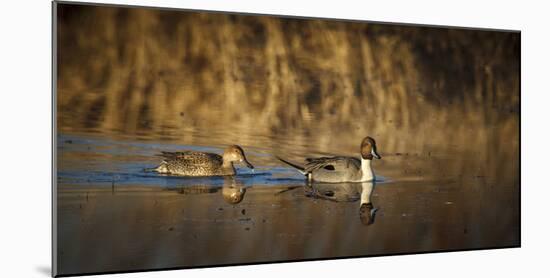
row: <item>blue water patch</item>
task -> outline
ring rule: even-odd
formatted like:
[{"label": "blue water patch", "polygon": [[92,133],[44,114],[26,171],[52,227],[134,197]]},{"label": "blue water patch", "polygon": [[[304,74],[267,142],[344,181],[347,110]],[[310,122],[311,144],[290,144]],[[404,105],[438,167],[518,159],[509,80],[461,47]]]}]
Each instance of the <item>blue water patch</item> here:
[{"label": "blue water patch", "polygon": [[[118,185],[132,185],[168,187],[192,185],[204,185],[221,186],[227,183],[227,177],[187,177],[163,175],[146,170],[158,165],[161,159],[157,155],[162,151],[177,151],[190,150],[217,153],[222,153],[222,148],[139,141],[126,141],[104,138],[85,137],[76,135],[58,135],[58,153],[65,159],[57,171],[58,182],[65,185],[107,186]],[[237,175],[233,182],[247,186],[258,185],[303,184],[304,177],[292,169],[281,167],[270,167],[258,166],[255,171],[237,166]],[[252,151],[246,151],[251,157],[259,154]]]},{"label": "blue water patch", "polygon": [[[164,175],[156,173],[138,172],[121,173],[121,172],[83,171],[58,171],[58,181],[63,184],[80,185],[96,185],[100,186],[123,185],[134,185],[153,186],[170,187],[190,185],[201,185],[222,186],[227,183],[228,177],[188,177]],[[247,186],[266,185],[264,186],[296,184],[303,185],[305,179],[293,178],[273,178],[272,174],[268,172],[251,173],[239,174],[232,178],[232,182]]]}]

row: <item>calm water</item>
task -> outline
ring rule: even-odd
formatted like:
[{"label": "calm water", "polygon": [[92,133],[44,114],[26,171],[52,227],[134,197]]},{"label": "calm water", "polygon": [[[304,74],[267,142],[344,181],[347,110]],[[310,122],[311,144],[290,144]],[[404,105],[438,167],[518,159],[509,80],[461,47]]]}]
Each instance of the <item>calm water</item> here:
[{"label": "calm water", "polygon": [[[93,133],[85,134],[63,134],[58,135],[58,226],[59,268],[62,274],[196,266],[353,256],[511,246],[519,245],[519,188],[516,181],[472,173],[466,166],[461,173],[447,169],[445,165],[453,165],[453,155],[384,154],[384,142],[378,142],[383,159],[373,162],[379,180],[374,184],[315,184],[308,186],[301,175],[280,163],[270,154],[279,150],[244,146],[247,157],[256,167],[254,172],[239,166],[237,178],[191,178],[164,176],[143,171],[161,161],[156,155],[163,150],[175,151],[189,149],[220,153],[223,146],[182,145],[135,136],[119,136]],[[373,223],[367,226],[361,221],[359,208],[363,198],[371,201],[376,209]],[[234,193],[242,197],[242,201],[234,205],[224,197]],[[430,174],[438,164],[437,175]]]}]

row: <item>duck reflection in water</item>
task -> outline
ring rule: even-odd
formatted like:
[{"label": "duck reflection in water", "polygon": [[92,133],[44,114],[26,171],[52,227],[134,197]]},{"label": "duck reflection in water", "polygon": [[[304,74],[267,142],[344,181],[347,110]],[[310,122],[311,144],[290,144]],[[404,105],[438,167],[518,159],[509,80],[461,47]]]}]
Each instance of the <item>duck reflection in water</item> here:
[{"label": "duck reflection in water", "polygon": [[243,183],[239,181],[234,177],[224,177],[224,184],[222,188],[222,195],[224,200],[229,204],[235,205],[241,202],[244,198],[246,191],[246,189]]},{"label": "duck reflection in water", "polygon": [[374,207],[371,201],[371,196],[374,189],[374,182],[370,182],[365,182],[361,184],[362,189],[361,194],[360,206],[359,213],[362,224],[366,225],[370,225],[374,223],[376,211],[379,209]]},{"label": "duck reflection in water", "polygon": [[377,208],[375,208],[371,201],[371,197],[376,182],[370,181],[369,182],[355,183],[341,183],[337,184],[331,183],[310,183],[305,188],[307,197],[322,199],[337,202],[355,202],[360,200],[359,209],[359,217],[362,224],[366,225],[370,225],[374,223]]},{"label": "duck reflection in water", "polygon": [[235,205],[241,202],[244,198],[246,192],[246,188],[244,184],[233,176],[227,176],[223,178],[223,187],[218,186],[202,184],[189,185],[184,185],[177,189],[178,193],[187,195],[200,194],[210,194],[219,192],[221,188],[221,193],[224,201],[231,205]]}]

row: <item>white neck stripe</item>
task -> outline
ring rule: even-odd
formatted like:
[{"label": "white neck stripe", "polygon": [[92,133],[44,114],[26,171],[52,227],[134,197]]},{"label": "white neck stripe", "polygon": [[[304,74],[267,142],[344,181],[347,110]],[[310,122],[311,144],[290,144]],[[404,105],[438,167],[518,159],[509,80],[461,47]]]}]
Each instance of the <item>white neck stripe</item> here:
[{"label": "white neck stripe", "polygon": [[361,158],[361,170],[362,174],[361,181],[371,181],[375,179],[374,173],[371,167],[371,164],[372,160],[368,159]]}]

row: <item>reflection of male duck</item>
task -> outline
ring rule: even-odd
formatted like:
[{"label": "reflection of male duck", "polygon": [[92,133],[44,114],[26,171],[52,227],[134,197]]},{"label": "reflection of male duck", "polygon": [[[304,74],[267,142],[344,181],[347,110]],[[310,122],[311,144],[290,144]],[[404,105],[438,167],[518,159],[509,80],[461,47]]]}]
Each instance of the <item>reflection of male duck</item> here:
[{"label": "reflection of male duck", "polygon": [[371,196],[374,189],[374,182],[370,181],[371,182],[353,183],[342,183],[338,184],[322,183],[313,183],[306,186],[306,195],[310,197],[323,199],[338,202],[354,202],[360,199],[359,216],[362,224],[366,225],[370,225],[374,223],[375,215],[377,208],[374,207],[371,201]]},{"label": "reflection of male duck", "polygon": [[375,214],[378,209],[374,207],[371,201],[371,197],[374,187],[374,182],[365,182],[361,184],[362,187],[359,213],[361,222],[365,225],[369,225],[374,224]]},{"label": "reflection of male duck", "polygon": [[341,183],[337,184],[331,183],[312,183],[305,186],[307,196],[310,197],[328,200],[336,202],[353,202],[357,201],[360,197],[360,191],[359,189],[360,183]]}]

